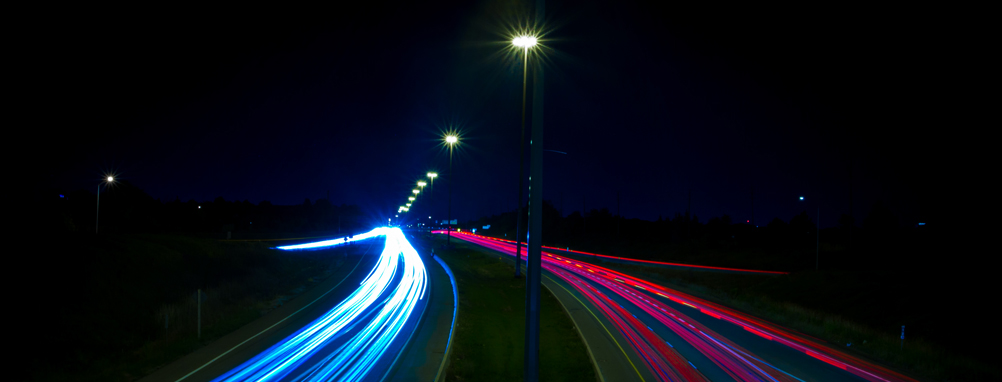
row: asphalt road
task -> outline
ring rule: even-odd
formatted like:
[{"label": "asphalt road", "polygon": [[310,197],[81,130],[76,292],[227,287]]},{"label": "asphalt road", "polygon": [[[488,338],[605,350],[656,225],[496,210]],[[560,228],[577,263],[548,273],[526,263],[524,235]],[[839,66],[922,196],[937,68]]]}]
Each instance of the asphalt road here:
[{"label": "asphalt road", "polygon": [[[724,307],[575,259],[569,259],[558,253],[544,252],[544,283],[567,308],[592,352],[606,356],[593,356],[603,380],[745,380],[806,381],[913,380],[907,377],[847,354],[836,348]],[[505,254],[512,254],[515,246],[502,240],[490,239],[467,234],[453,235]],[[624,348],[617,357],[608,342],[614,342]],[[574,310],[589,310],[592,314],[583,314]],[[624,367],[624,359],[636,369]]]},{"label": "asphalt road", "polygon": [[[382,249],[384,238],[375,238],[351,245],[344,261],[327,279],[295,298],[247,325],[162,368],[142,379],[142,382],[209,381],[240,365],[275,344],[293,334],[334,307],[354,291],[374,265],[379,256],[371,256]],[[331,251],[333,261],[338,261],[340,248]]]},{"label": "asphalt road", "polygon": [[[386,381],[400,382],[421,381],[434,381],[443,380],[446,374],[448,349],[455,317],[456,297],[453,291],[454,281],[447,273],[442,264],[431,256],[430,248],[423,247],[420,241],[412,240],[411,243],[421,255],[428,273],[430,293],[425,297],[428,299],[426,308],[412,340],[393,369],[387,376]],[[408,237],[412,239],[411,233],[407,233]]]}]

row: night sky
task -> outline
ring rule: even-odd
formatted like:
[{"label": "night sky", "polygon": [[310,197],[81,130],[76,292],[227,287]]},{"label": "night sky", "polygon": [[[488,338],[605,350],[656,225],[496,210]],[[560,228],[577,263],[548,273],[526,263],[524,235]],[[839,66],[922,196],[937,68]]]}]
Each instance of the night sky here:
[{"label": "night sky", "polygon": [[[297,204],[330,196],[333,203],[357,204],[374,217],[391,215],[428,170],[442,173],[435,186],[436,209],[445,217],[448,152],[441,146],[443,130],[460,130],[453,185],[453,217],[468,219],[515,208],[522,68],[510,47],[510,28],[529,13],[516,2],[452,2],[371,3],[371,8],[300,10],[300,14],[250,10],[132,10],[132,14],[91,9],[69,10],[39,20],[28,33],[34,38],[24,53],[24,77],[30,84],[22,98],[38,108],[30,119],[28,146],[44,154],[33,177],[43,190],[94,189],[104,174],[113,173],[162,200],[247,200],[253,203]],[[544,197],[567,214],[582,208],[608,208],[615,215],[618,192],[624,217],[652,220],[685,211],[690,191],[692,211],[702,220],[728,213],[736,223],[751,219],[750,189],[755,193],[755,220],[762,226],[776,216],[787,221],[805,208],[813,218],[820,202],[822,226],[835,226],[840,215],[849,212],[850,169],[855,220],[859,225],[877,199],[886,202],[904,225],[937,219],[927,165],[938,155],[928,128],[948,118],[940,90],[948,80],[927,74],[938,69],[933,57],[950,49],[933,22],[898,9],[798,8],[692,9],[643,3],[547,1],[544,43],[546,148],[567,153],[545,153]]]}]

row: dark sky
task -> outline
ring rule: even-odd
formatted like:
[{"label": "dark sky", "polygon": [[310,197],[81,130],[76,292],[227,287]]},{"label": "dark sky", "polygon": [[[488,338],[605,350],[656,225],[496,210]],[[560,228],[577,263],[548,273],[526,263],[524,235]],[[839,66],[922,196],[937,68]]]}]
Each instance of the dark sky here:
[{"label": "dark sky", "polygon": [[[517,2],[370,3],[372,7],[279,12],[136,9],[126,13],[91,9],[69,10],[41,19],[27,31],[22,72],[30,85],[23,93],[31,109],[29,144],[45,154],[37,162],[44,190],[93,189],[107,171],[164,200],[215,199],[296,204],[330,195],[334,203],[358,204],[375,217],[393,213],[419,178],[432,169],[444,174],[435,184],[436,211],[445,216],[448,154],[441,146],[441,131],[457,129],[463,134],[454,161],[453,216],[464,219],[515,208],[522,68],[509,49],[508,30],[524,13]],[[870,8],[689,8],[628,2],[548,1],[545,28],[545,108],[546,148],[568,154],[545,153],[544,196],[568,214],[583,207],[615,210],[618,192],[623,216],[651,220],[684,212],[690,190],[693,210],[702,220],[728,213],[736,222],[751,218],[750,189],[755,189],[755,217],[759,224],[821,207],[822,226],[834,226],[839,215],[849,211],[850,163],[856,222],[860,222],[877,199],[885,201],[906,224],[938,217],[926,164],[938,155],[928,128],[948,118],[941,99],[948,80],[936,75],[938,56],[953,49],[938,25],[913,10]]]}]

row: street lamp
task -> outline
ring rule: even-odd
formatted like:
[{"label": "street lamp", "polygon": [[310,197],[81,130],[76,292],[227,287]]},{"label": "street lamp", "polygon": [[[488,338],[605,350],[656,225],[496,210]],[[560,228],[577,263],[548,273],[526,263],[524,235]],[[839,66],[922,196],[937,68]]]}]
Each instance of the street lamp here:
[{"label": "street lamp", "polygon": [[415,201],[416,198],[414,197],[408,197],[408,200],[412,202]]},{"label": "street lamp", "polygon": [[[430,188],[431,187],[430,193],[431,205],[431,211],[433,215],[434,213],[434,186],[433,188],[435,178],[438,177],[438,174],[434,172],[429,172],[425,175],[431,180]],[[429,219],[431,219],[431,216],[429,216]]]},{"label": "street lamp", "polygon": [[447,246],[451,246],[451,181],[454,176],[452,162],[454,145],[458,142],[458,137],[455,135],[447,135],[445,138],[446,143],[449,145],[450,160],[449,161],[449,172],[450,176],[449,183],[448,211],[447,220]]},{"label": "street lamp", "polygon": [[[819,244],[820,222],[820,204],[817,207],[817,216],[816,239],[816,271],[819,270]],[[804,196],[800,196],[799,198],[800,202],[805,200]]]},{"label": "street lamp", "polygon": [[520,147],[519,162],[518,195],[518,199],[516,222],[516,251],[515,278],[521,278],[521,247],[522,229],[521,225],[522,207],[522,196],[524,172],[524,152],[525,130],[526,98],[528,54],[528,49],[536,45],[537,41],[535,36],[522,35],[514,38],[512,42],[516,47],[522,48],[523,52],[523,80],[522,103]]},{"label": "street lamp", "polygon": [[95,227],[95,234],[99,233],[98,232],[99,213],[100,197],[100,193],[101,185],[106,183],[110,185],[114,180],[114,176],[107,176],[105,180],[97,185],[97,204],[96,208]]}]

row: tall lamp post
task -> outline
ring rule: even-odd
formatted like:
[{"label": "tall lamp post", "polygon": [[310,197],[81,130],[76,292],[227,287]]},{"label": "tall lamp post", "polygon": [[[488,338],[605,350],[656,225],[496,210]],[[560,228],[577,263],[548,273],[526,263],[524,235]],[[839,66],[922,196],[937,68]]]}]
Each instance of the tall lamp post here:
[{"label": "tall lamp post", "polygon": [[438,175],[437,173],[433,172],[429,172],[425,175],[431,180],[430,189],[430,194],[429,198],[431,199],[431,213],[429,216],[429,220],[432,220],[432,215],[434,215],[434,179],[439,176]]},{"label": "tall lamp post", "polygon": [[523,80],[521,126],[519,165],[518,192],[518,199],[516,222],[516,251],[515,278],[521,278],[521,241],[522,235],[521,218],[523,209],[522,198],[524,171],[524,151],[525,129],[526,101],[528,49],[536,45],[537,39],[533,36],[520,36],[513,39],[512,43],[517,47],[522,48],[523,54]]},{"label": "tall lamp post", "polygon": [[97,204],[96,208],[95,227],[95,234],[99,233],[98,232],[99,213],[100,199],[100,190],[103,183],[111,184],[114,180],[114,176],[108,176],[104,181],[98,184],[97,189]]},{"label": "tall lamp post", "polygon": [[[817,206],[817,216],[816,239],[816,271],[820,270],[819,269],[819,244],[820,222],[820,205]],[[803,201],[805,198],[800,195],[799,200]]]},{"label": "tall lamp post", "polygon": [[[534,68],[532,121],[529,184],[529,216],[527,242],[526,296],[526,315],[524,363],[524,382],[539,382],[539,355],[540,309],[542,229],[543,177],[544,117],[544,68],[540,65]],[[545,18],[544,0],[536,0],[534,20],[541,24]],[[537,42],[535,38],[523,40],[526,45]],[[523,52],[529,52],[526,47]]]},{"label": "tall lamp post", "polygon": [[452,160],[453,156],[453,150],[454,146],[458,141],[458,137],[455,135],[449,135],[444,139],[449,146],[449,154],[450,158],[449,163],[449,195],[448,199],[447,234],[447,245],[451,247],[451,182],[452,178],[454,177]]},{"label": "tall lamp post", "polygon": [[[423,192],[424,188],[427,184],[426,182],[422,181],[418,181],[417,184],[420,188],[421,192]],[[418,225],[420,228],[420,217],[418,220]]]}]

